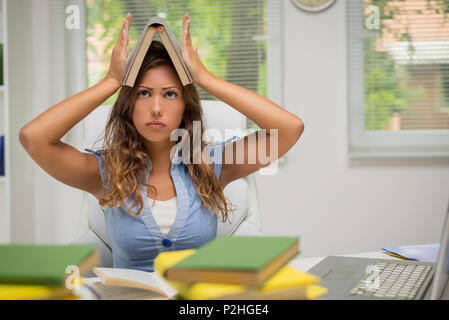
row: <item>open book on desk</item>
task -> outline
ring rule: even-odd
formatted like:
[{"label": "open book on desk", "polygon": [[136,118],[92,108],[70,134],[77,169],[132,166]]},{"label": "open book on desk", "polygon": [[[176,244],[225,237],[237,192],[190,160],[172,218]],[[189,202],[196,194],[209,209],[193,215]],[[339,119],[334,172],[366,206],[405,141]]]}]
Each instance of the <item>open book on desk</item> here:
[{"label": "open book on desk", "polygon": [[88,286],[98,299],[111,300],[139,300],[144,299],[164,300],[174,299],[178,291],[174,288],[164,279],[155,272],[148,272],[130,269],[108,268],[99,268],[97,267],[93,269],[95,274],[99,276],[102,282],[96,282],[92,283]]}]

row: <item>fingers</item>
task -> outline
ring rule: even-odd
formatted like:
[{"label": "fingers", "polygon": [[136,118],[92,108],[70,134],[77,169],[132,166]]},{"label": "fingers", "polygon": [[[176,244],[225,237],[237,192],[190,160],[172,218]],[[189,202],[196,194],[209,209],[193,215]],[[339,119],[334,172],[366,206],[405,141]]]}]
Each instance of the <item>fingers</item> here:
[{"label": "fingers", "polygon": [[124,19],[124,23],[123,27],[129,32],[129,28],[131,24],[132,20],[132,15],[129,13],[127,13],[126,17]]},{"label": "fingers", "polygon": [[129,28],[131,24],[132,20],[132,16],[129,12],[123,20],[123,26],[120,33],[116,44],[122,48],[127,48],[129,41]]},{"label": "fingers", "polygon": [[187,12],[183,17],[183,43],[186,45],[191,45],[191,40],[189,28],[190,24],[190,20]]}]

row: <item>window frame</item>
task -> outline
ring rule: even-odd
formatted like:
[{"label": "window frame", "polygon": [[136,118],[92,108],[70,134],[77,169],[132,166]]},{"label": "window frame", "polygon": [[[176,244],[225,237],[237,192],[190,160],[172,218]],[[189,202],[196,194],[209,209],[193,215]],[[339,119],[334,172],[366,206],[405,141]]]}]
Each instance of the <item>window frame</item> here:
[{"label": "window frame", "polygon": [[[345,2],[346,8],[347,77],[348,123],[348,155],[350,159],[396,158],[449,158],[449,130],[419,130],[385,131],[378,130],[366,131],[365,126],[365,83],[363,38],[367,36],[363,29],[363,4],[361,0],[350,0]],[[350,14],[354,9],[361,13],[357,16]]]}]

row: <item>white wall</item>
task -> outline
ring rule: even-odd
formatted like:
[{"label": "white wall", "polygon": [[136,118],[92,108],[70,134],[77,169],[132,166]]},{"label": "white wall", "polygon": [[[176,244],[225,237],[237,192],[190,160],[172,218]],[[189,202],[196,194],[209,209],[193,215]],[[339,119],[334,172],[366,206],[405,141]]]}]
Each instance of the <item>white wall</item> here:
[{"label": "white wall", "polygon": [[33,243],[35,239],[35,201],[36,197],[34,185],[35,179],[35,166],[18,141],[18,135],[21,127],[33,116],[32,99],[33,81],[32,77],[33,67],[31,60],[32,54],[30,39],[29,32],[31,25],[31,8],[28,0],[20,0],[16,1],[8,1],[8,20],[8,50],[10,102],[10,137],[11,198],[11,242]]},{"label": "white wall", "polygon": [[[58,16],[56,20],[51,12],[63,12],[67,4],[61,1],[41,0],[37,1],[31,0],[32,12],[33,70],[33,108],[34,116],[37,116],[51,106],[85,88],[84,79],[75,69],[83,69],[83,63],[78,48],[70,47],[61,41],[69,36],[80,36],[80,31],[74,30],[68,31],[64,26],[65,16]],[[35,243],[69,243],[74,241],[84,214],[85,206],[85,192],[65,185],[50,176],[43,170],[35,164],[35,192],[36,196],[35,207]],[[71,129],[62,140],[78,149],[83,147],[80,141],[84,140],[82,122]],[[77,0],[72,0],[70,4],[76,4]],[[55,39],[59,39],[58,43]]]},{"label": "white wall", "polygon": [[[47,109],[67,96],[67,91],[78,89],[80,80],[74,76],[69,80],[61,81],[62,66],[64,62],[61,58],[61,52],[55,52],[51,37],[60,37],[64,30],[60,30],[57,34],[50,34],[50,21],[49,0],[8,0],[8,28],[10,43],[10,48],[11,116],[11,166],[13,178],[11,185],[11,205],[12,217],[11,228],[12,242],[19,243],[69,243],[73,241],[79,229],[84,207],[84,192],[65,185],[50,176],[35,164],[19,143],[18,136],[21,127]],[[82,125],[77,125],[65,136],[67,142],[79,148],[77,141],[82,140]]]},{"label": "white wall", "polygon": [[309,14],[299,10],[289,1],[285,1],[284,18],[284,96],[285,108],[302,118],[305,124],[305,130],[300,140],[287,154],[287,164],[274,176],[257,176],[258,190],[263,221],[264,232],[268,234],[288,234],[301,236],[301,256],[305,257],[379,250],[382,246],[439,242],[440,230],[449,199],[449,160],[401,160],[367,161],[356,163],[350,162],[347,155],[348,119],[346,69],[345,1],[338,0],[329,10],[316,14]]}]

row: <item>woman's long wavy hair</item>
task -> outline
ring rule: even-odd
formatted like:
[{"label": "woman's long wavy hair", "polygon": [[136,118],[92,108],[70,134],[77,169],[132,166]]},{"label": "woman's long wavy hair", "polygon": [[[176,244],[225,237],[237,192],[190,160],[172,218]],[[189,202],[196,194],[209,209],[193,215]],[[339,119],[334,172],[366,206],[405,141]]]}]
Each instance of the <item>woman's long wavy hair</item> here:
[{"label": "woman's long wavy hair", "polygon": [[[134,87],[124,86],[120,89],[117,100],[114,104],[105,129],[103,145],[103,157],[105,180],[104,192],[99,204],[104,207],[116,207],[123,205],[131,215],[139,215],[143,207],[143,198],[139,186],[144,185],[152,189],[154,194],[158,194],[156,188],[145,181],[147,169],[145,148],[141,137],[133,123],[132,118],[135,103],[137,99],[137,90],[146,72],[151,68],[164,65],[169,66],[176,73],[174,66],[164,46],[159,41],[153,41],[143,61],[142,66],[137,76]],[[190,158],[187,164],[189,177],[202,201],[202,208],[206,207],[220,217],[224,223],[228,218],[228,212],[235,210],[230,208],[231,204],[225,196],[214,173],[212,165],[206,163],[201,152],[201,164],[193,164],[193,143],[190,143]],[[180,127],[188,131],[190,142],[193,142],[193,121],[201,121],[201,136],[203,138],[204,126],[202,117],[203,113],[198,92],[193,83],[182,88],[185,102],[185,109]],[[201,151],[208,145],[201,138]],[[132,199],[131,206],[128,205],[128,199]],[[133,207],[137,207],[137,211],[131,212]]]}]

